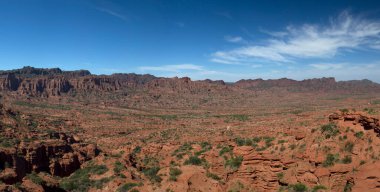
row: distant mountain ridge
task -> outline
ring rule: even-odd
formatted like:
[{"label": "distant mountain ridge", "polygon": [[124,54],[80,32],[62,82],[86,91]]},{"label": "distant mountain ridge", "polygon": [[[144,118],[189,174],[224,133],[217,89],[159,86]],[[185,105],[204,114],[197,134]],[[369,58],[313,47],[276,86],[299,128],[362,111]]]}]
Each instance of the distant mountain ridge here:
[{"label": "distant mountain ridge", "polygon": [[206,80],[194,81],[187,77],[181,78],[169,78],[157,77],[148,74],[142,75],[132,73],[128,74],[96,75],[91,74],[88,70],[66,71],[56,68],[47,69],[30,67],[29,66],[19,69],[0,71],[0,91],[10,93],[35,97],[52,97],[68,95],[89,95],[93,94],[97,96],[112,93],[119,93],[123,95],[128,95],[138,92],[141,94],[148,91],[152,95],[165,95],[169,94],[178,95],[183,94],[200,95],[220,94],[218,95],[232,94],[232,92],[244,92],[270,90],[279,90],[297,92],[323,91],[368,92],[380,91],[380,85],[369,80],[337,81],[333,78],[324,78],[308,79],[300,81],[285,78],[272,80],[254,79],[240,80],[234,83],[226,83],[222,80],[214,81],[207,79]]}]

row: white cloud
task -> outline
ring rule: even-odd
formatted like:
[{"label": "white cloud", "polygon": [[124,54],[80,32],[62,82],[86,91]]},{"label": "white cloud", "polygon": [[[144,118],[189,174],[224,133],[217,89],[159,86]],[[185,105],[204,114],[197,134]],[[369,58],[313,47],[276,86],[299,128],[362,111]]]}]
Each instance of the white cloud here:
[{"label": "white cloud", "polygon": [[224,37],[226,41],[233,43],[243,42],[244,40],[242,37],[238,36],[226,36]]},{"label": "white cloud", "polygon": [[321,63],[317,64],[312,64],[308,65],[316,69],[321,70],[335,70],[343,68],[345,65],[346,64],[342,64],[326,63]]},{"label": "white cloud", "polygon": [[139,67],[140,70],[145,71],[154,71],[179,72],[183,70],[187,70],[204,71],[203,66],[196,65],[190,64],[180,64],[178,65],[172,65],[154,66],[145,66]]},{"label": "white cloud", "polygon": [[97,7],[99,8],[95,8],[98,10],[107,14],[118,18],[122,20],[126,21],[129,19],[124,15],[122,14],[112,10],[111,9],[101,8]]},{"label": "white cloud", "polygon": [[145,66],[139,67],[139,70],[146,72],[152,73],[159,76],[170,77],[175,77],[173,76],[182,77],[190,77],[193,79],[197,80],[210,79],[219,80],[221,79],[228,80],[232,77],[236,78],[241,74],[237,74],[226,72],[206,69],[205,67],[199,65],[189,64],[180,64],[178,65],[174,65],[152,66]]},{"label": "white cloud", "polygon": [[297,59],[312,58],[332,58],[340,52],[346,50],[353,50],[361,48],[380,48],[380,22],[351,16],[348,12],[343,12],[335,19],[330,19],[330,25],[324,26],[305,24],[301,26],[288,26],[285,31],[272,33],[270,38],[265,41],[263,45],[248,45],[225,51],[218,51],[212,54],[211,61],[221,63],[235,64],[248,63],[258,59],[266,61],[285,62],[293,62]]}]

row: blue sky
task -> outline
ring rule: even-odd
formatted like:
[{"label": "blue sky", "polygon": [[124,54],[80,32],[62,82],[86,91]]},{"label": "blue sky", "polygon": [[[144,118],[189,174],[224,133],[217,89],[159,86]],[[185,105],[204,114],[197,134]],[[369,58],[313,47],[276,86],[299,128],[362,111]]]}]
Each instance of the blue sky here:
[{"label": "blue sky", "polygon": [[335,0],[323,1],[301,0],[297,1],[263,0],[258,1],[232,0],[121,0],[113,1],[95,0],[0,0],[0,69],[10,69],[30,66],[47,68],[58,67],[66,70],[87,69],[96,74],[129,73],[150,74],[167,77],[188,76],[194,79],[221,79],[227,81],[252,78],[272,79],[285,77],[299,80],[303,79],[325,77],[335,77],[339,80],[366,79],[380,82],[380,1],[365,0],[361,1]]}]

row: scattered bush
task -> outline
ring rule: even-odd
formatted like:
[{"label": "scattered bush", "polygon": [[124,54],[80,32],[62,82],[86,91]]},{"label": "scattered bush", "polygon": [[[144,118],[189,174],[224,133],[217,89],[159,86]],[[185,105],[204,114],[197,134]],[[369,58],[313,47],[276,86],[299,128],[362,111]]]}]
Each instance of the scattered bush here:
[{"label": "scattered bush", "polygon": [[318,192],[320,190],[327,190],[327,187],[326,187],[322,185],[317,185],[312,188],[312,192]]},{"label": "scattered bush", "polygon": [[358,132],[357,132],[353,135],[356,137],[360,139],[364,136],[364,132],[362,131]]},{"label": "scattered bush", "polygon": [[[99,182],[95,183],[96,180],[91,180],[90,177],[93,174],[99,175],[103,174],[108,171],[107,167],[104,165],[93,165],[95,166],[86,167],[82,169],[80,169],[75,172],[69,177],[63,179],[60,184],[60,187],[67,191],[75,192],[88,191],[88,189],[95,186],[96,183],[97,187],[98,189],[99,187]],[[100,183],[106,182],[106,180],[104,180]]]},{"label": "scattered bush", "polygon": [[355,143],[350,142],[346,142],[344,147],[344,151],[352,153],[353,152],[354,144]]},{"label": "scattered bush", "polygon": [[321,164],[325,167],[329,167],[332,166],[337,162],[339,161],[339,155],[337,154],[335,155],[331,154],[327,154],[326,158],[324,162]]},{"label": "scattered bush", "polygon": [[273,141],[276,139],[273,137],[265,137],[262,139],[264,139],[266,147],[269,147],[273,145],[272,142]]},{"label": "scattered bush", "polygon": [[365,111],[369,114],[374,115],[372,114],[376,114],[376,110],[372,108],[364,108],[364,112]]},{"label": "scattered bush", "polygon": [[231,146],[224,146],[219,152],[219,156],[221,156],[226,153],[231,153],[233,149]]},{"label": "scattered bush", "polygon": [[186,143],[184,144],[174,151],[172,155],[175,156],[177,156],[177,158],[182,158],[183,155],[190,152],[193,149],[190,143]]},{"label": "scattered bush", "polygon": [[124,165],[119,161],[117,161],[116,163],[115,161],[113,172],[114,170],[114,173],[119,175],[122,170],[124,169]]},{"label": "scattered bush", "polygon": [[141,147],[140,146],[136,146],[133,150],[132,152],[133,154],[137,154],[141,152]]},{"label": "scattered bush", "polygon": [[201,165],[202,163],[202,159],[198,158],[200,157],[194,156],[190,156],[189,159],[188,159],[183,163],[186,165]]},{"label": "scattered bush", "polygon": [[153,167],[145,169],[141,172],[143,172],[145,176],[147,176],[150,180],[150,181],[159,183],[163,180],[162,179],[159,175],[156,174],[159,172],[160,168],[158,167]]},{"label": "scattered bush", "polygon": [[351,156],[346,156],[341,160],[343,164],[349,164],[353,161],[352,160]]},{"label": "scattered bush", "polygon": [[143,185],[140,183],[127,183],[118,188],[117,192],[127,192],[133,188],[139,186]]},{"label": "scattered bush", "polygon": [[176,168],[170,168],[169,173],[170,177],[169,178],[170,181],[177,181],[177,176],[181,175],[182,173],[182,171],[180,169]]},{"label": "scattered bush", "polygon": [[331,124],[328,124],[321,126],[321,131],[325,136],[325,138],[328,138],[333,137],[340,133],[338,128],[335,124],[329,123]]},{"label": "scattered bush", "polygon": [[34,183],[40,185],[45,185],[46,183],[43,179],[38,176],[37,173],[33,172],[32,173],[27,175],[26,177],[32,181]]},{"label": "scattered bush", "polygon": [[210,143],[206,142],[202,142],[201,145],[202,149],[201,150],[196,152],[195,155],[197,155],[197,156],[204,153],[204,152],[208,151],[212,149],[212,145]]},{"label": "scattered bush", "polygon": [[217,175],[210,172],[207,172],[206,176],[213,179],[218,181],[222,179]]},{"label": "scattered bush", "polygon": [[241,156],[236,156],[238,157],[233,157],[230,159],[226,160],[225,165],[226,167],[230,167],[232,170],[236,170],[240,167],[243,160],[243,157]]},{"label": "scattered bush", "polygon": [[353,184],[349,182],[347,182],[344,188],[343,192],[351,192],[352,190],[352,188]]},{"label": "scattered bush", "polygon": [[291,185],[290,184],[289,188],[291,191],[298,192],[306,192],[308,191],[308,187],[304,184],[300,183],[295,183],[297,184]]}]

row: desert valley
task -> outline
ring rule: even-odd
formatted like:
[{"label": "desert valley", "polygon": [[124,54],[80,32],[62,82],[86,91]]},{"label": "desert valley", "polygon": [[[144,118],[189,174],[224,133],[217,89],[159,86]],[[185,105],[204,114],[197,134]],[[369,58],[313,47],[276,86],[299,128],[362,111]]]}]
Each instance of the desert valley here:
[{"label": "desert valley", "polygon": [[380,185],[380,121],[380,85],[369,80],[351,81],[337,81],[333,78],[310,79],[301,81],[288,79],[266,80],[259,79],[238,81],[234,83],[208,80],[194,81],[189,78],[163,78],[150,75],[126,74],[94,75],[87,71],[66,71],[56,68],[48,69],[25,67],[21,69],[0,71],[0,91],[1,97],[0,120],[0,191],[141,191],[183,192],[214,191],[248,192],[256,191],[380,191]]}]

